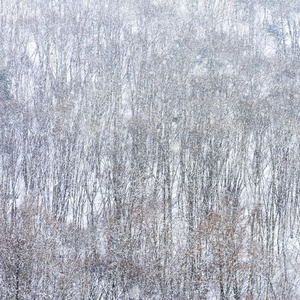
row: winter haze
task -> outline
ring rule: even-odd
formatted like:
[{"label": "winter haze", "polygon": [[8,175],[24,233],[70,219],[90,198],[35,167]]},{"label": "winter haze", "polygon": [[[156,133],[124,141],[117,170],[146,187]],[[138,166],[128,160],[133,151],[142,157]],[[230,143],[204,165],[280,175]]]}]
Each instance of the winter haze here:
[{"label": "winter haze", "polygon": [[205,300],[300,300],[300,1],[293,0],[0,0],[0,300],[36,299],[87,300]]}]

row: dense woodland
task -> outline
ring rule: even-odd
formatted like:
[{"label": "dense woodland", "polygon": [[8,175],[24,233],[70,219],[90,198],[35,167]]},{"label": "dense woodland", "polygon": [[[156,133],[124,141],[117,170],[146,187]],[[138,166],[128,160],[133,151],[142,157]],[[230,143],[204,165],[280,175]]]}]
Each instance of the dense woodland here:
[{"label": "dense woodland", "polygon": [[300,299],[300,1],[293,0],[0,0],[0,299],[106,299],[218,299],[222,300],[263,299]]}]

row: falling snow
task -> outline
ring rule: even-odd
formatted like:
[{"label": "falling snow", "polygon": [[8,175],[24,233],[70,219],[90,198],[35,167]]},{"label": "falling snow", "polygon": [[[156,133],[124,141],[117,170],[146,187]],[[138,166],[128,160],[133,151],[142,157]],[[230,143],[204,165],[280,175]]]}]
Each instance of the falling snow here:
[{"label": "falling snow", "polygon": [[258,299],[300,299],[300,71],[300,1],[220,0],[42,0],[20,1],[1,0],[0,6],[0,299],[180,299]]}]

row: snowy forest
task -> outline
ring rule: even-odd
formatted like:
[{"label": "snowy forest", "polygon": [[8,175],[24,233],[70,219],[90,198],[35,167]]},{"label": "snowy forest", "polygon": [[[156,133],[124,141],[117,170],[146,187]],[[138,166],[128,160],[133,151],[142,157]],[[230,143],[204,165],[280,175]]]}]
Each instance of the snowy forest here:
[{"label": "snowy forest", "polygon": [[35,299],[130,300],[170,299],[189,300],[300,299],[300,2],[296,0],[0,0],[0,299],[8,300]]}]

